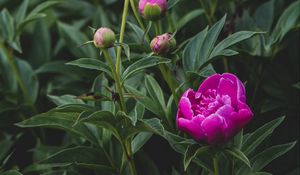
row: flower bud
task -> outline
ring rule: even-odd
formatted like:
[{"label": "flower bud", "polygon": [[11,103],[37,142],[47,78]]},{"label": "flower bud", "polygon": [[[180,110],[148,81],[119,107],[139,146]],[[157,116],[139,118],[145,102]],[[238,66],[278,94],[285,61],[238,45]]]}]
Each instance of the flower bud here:
[{"label": "flower bud", "polygon": [[103,27],[100,28],[96,30],[98,31],[95,32],[93,41],[95,46],[98,48],[109,48],[113,46],[115,42],[115,34],[111,29]]},{"label": "flower bud", "polygon": [[168,53],[174,50],[176,46],[176,41],[173,36],[169,33],[167,33],[157,36],[151,41],[150,46],[152,50],[152,52],[158,55],[163,55]]},{"label": "flower bud", "polygon": [[167,0],[140,0],[139,3],[139,10],[141,14],[142,14],[145,19],[153,21],[160,19],[165,13],[167,10]]}]

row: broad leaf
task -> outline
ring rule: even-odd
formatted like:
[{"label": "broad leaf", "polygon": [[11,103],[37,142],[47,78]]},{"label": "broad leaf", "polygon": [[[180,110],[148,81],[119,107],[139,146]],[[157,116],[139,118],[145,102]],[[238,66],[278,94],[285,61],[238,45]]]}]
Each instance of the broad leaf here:
[{"label": "broad leaf", "polygon": [[[96,170],[101,170],[101,172],[110,173],[114,172],[112,171],[114,170],[110,167],[109,162],[104,152],[99,149],[92,148],[83,146],[82,146],[77,147],[64,149],[50,156],[44,160],[39,163],[44,164],[49,164],[54,166],[55,167],[60,165],[73,164],[83,167]],[[84,157],[83,155],[84,152]]]}]

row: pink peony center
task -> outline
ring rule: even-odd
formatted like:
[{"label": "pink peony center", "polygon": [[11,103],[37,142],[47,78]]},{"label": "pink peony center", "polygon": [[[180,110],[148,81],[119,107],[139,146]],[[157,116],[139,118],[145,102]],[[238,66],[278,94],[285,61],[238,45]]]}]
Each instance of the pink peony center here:
[{"label": "pink peony center", "polygon": [[207,117],[214,113],[221,107],[227,104],[230,104],[231,102],[230,97],[227,95],[220,96],[215,89],[209,89],[203,93],[197,92],[190,92],[188,95],[188,97],[191,101],[191,107],[194,114],[194,116],[201,115],[205,117]]}]

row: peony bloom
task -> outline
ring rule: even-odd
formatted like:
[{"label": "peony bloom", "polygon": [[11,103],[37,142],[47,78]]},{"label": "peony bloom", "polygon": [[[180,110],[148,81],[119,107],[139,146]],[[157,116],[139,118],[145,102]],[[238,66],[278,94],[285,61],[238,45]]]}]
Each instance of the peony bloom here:
[{"label": "peony bloom", "polygon": [[154,21],[159,19],[164,15],[167,10],[167,0],[140,0],[139,3],[139,10],[141,14],[142,14],[145,19],[152,20]]},{"label": "peony bloom", "polygon": [[169,33],[167,33],[157,36],[151,41],[150,46],[152,50],[152,52],[159,55],[168,53],[169,52],[173,50],[176,46],[176,41],[173,36]]},{"label": "peony bloom", "polygon": [[98,48],[109,48],[113,46],[115,42],[115,34],[110,28],[102,27],[96,30],[98,31],[95,32],[93,41],[95,46]]},{"label": "peony bloom", "polygon": [[253,115],[250,108],[246,103],[246,94],[244,85],[235,75],[228,73],[221,74],[216,74],[209,77],[202,83],[196,92],[189,88],[182,96],[179,102],[177,117],[177,125],[180,130],[192,136],[195,140],[213,145],[224,143],[232,137],[246,125],[251,119]]}]

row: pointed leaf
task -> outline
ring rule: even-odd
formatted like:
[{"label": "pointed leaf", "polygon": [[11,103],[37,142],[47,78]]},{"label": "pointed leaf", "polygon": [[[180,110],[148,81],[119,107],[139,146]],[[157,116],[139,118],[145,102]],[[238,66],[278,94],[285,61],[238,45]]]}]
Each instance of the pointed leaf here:
[{"label": "pointed leaf", "polygon": [[225,149],[225,153],[226,152],[236,158],[244,163],[249,167],[251,167],[249,159],[247,157],[243,152],[236,148],[232,148],[228,149]]},{"label": "pointed leaf", "polygon": [[199,148],[199,145],[190,145],[187,149],[184,155],[184,170],[186,171],[189,165],[194,158],[200,156],[205,152],[208,151],[209,147],[205,146]]}]

